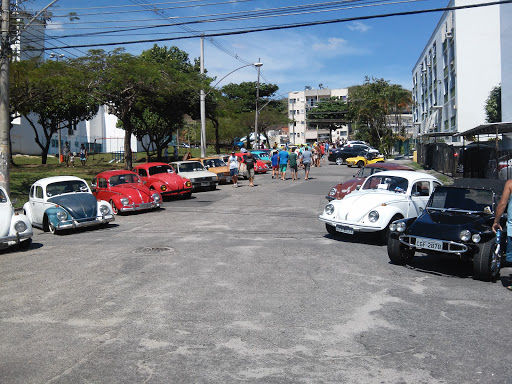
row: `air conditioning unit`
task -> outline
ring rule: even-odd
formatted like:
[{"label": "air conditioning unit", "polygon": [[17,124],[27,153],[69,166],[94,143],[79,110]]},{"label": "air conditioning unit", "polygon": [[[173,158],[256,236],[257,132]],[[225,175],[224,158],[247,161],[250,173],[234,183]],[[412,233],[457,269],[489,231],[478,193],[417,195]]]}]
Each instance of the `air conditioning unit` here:
[{"label": "air conditioning unit", "polygon": [[453,106],[454,111],[455,110],[457,109],[457,105],[455,103]]},{"label": "air conditioning unit", "polygon": [[450,63],[450,68],[453,69],[454,69],[454,60],[451,60]]},{"label": "air conditioning unit", "polygon": [[452,38],[452,33],[451,32],[447,32],[446,31],[445,36],[447,39]]},{"label": "air conditioning unit", "polygon": [[431,63],[429,60],[427,63],[427,67],[431,68],[429,67],[431,67]]}]

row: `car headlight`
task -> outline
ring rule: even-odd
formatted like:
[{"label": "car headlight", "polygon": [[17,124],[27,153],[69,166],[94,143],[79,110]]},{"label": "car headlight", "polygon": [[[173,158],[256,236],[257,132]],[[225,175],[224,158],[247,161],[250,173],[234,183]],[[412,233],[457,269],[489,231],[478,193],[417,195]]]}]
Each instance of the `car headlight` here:
[{"label": "car headlight", "polygon": [[61,210],[59,210],[56,215],[59,221],[63,221],[67,219],[68,217],[67,213],[65,211]]},{"label": "car headlight", "polygon": [[377,211],[373,210],[374,211],[370,211],[368,215],[369,221],[373,223],[377,221],[379,218],[379,213]]},{"label": "car headlight", "polygon": [[15,230],[18,232],[23,232],[27,229],[27,225],[22,221],[17,221],[14,226]]},{"label": "car headlight", "polygon": [[161,185],[160,189],[165,192],[167,190],[167,186],[165,185]]},{"label": "car headlight", "polygon": [[406,224],[403,222],[400,222],[396,223],[396,231],[400,232],[404,232],[406,228]]},{"label": "car headlight", "polygon": [[473,234],[472,237],[472,241],[475,243],[479,243],[481,240],[481,236],[478,234]]},{"label": "car headlight", "polygon": [[127,198],[121,198],[120,201],[122,205],[128,205],[129,203],[129,199]]},{"label": "car headlight", "polygon": [[334,205],[332,204],[328,204],[325,208],[325,213],[329,215],[332,215],[334,211]]},{"label": "car headlight", "polygon": [[192,185],[193,184],[189,181],[188,181],[185,183],[186,187],[191,187]]},{"label": "car headlight", "polygon": [[336,188],[332,188],[329,192],[329,196],[335,196],[337,192]]},{"label": "car headlight", "polygon": [[161,199],[159,194],[155,193],[152,196],[153,200],[158,203],[159,203]]},{"label": "car headlight", "polygon": [[102,215],[106,215],[110,213],[110,210],[108,206],[103,204],[101,206],[100,204],[99,210]]},{"label": "car headlight", "polygon": [[468,230],[464,230],[462,231],[461,231],[459,236],[462,241],[466,242],[470,240],[471,238],[471,232]]}]

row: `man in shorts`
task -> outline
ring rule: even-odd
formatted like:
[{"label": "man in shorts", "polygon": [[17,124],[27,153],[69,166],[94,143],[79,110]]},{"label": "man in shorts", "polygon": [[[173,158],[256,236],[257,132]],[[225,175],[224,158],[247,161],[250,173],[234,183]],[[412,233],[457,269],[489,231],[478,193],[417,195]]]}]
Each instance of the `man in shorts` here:
[{"label": "man in shorts", "polygon": [[255,166],[256,160],[252,155],[251,152],[248,152],[246,157],[245,162],[247,169],[247,173],[249,180],[249,185],[250,187],[254,187]]},{"label": "man in shorts", "polygon": [[278,154],[279,158],[279,171],[281,174],[281,180],[285,180],[286,173],[289,155],[287,151],[283,148]]},{"label": "man in shorts", "polygon": [[272,173],[272,178],[277,178],[279,174],[279,158],[278,153],[277,151],[273,151],[273,153],[271,157]]},{"label": "man in shorts", "polygon": [[237,156],[235,155],[235,151],[232,151],[231,155],[228,160],[228,162],[230,173],[231,178],[232,176],[233,187],[237,188],[238,186],[237,182],[238,178],[238,173],[240,166]]},{"label": "man in shorts", "polygon": [[291,153],[289,155],[289,163],[291,171],[292,176],[292,180],[297,180],[297,154],[295,151],[295,147],[292,147]]},{"label": "man in shorts", "polygon": [[306,146],[305,150],[302,152],[302,156],[301,161],[304,167],[305,173],[305,180],[308,180],[309,178],[309,173],[311,164],[312,154],[308,147]]}]

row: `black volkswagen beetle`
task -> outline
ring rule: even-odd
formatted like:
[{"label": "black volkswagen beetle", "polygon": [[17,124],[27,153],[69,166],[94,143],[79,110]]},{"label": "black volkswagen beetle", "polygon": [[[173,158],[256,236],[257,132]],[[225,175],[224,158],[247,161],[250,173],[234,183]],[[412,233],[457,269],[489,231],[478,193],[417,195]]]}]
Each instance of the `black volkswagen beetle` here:
[{"label": "black volkswagen beetle", "polygon": [[[493,280],[499,275],[502,254],[505,250],[506,233],[502,233],[500,246],[496,245],[495,234],[492,230],[495,210],[499,201],[505,182],[500,180],[464,179],[459,179],[451,186],[438,186],[432,194],[424,210],[419,217],[395,221],[390,226],[390,234],[387,247],[389,258],[393,264],[405,265],[410,262],[416,252],[445,254],[449,253],[458,255],[461,259],[473,262],[473,278],[485,281]],[[506,229],[505,218],[502,218],[501,227]]]}]

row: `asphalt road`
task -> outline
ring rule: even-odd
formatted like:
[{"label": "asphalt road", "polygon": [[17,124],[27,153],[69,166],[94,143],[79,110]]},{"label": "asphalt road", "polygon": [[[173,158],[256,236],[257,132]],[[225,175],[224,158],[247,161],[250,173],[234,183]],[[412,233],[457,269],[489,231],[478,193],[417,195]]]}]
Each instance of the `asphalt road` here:
[{"label": "asphalt road", "polygon": [[120,216],[107,229],[90,229],[64,235],[52,235],[35,229],[34,243],[28,252],[0,252],[0,383],[405,383],[512,383],[510,341],[512,293],[503,287],[512,280],[512,269],[502,269],[502,280],[491,284],[471,279],[471,268],[452,258],[416,257],[409,268],[389,264],[386,248],[369,237],[341,240],[330,237],[317,217],[326,203],[324,196],[333,184],[356,172],[350,168],[333,165],[312,169],[312,181],[273,180],[269,175],[257,176],[254,189],[242,180],[240,189],[222,185],[217,191],[194,194],[193,199],[168,201],[160,211]]}]

